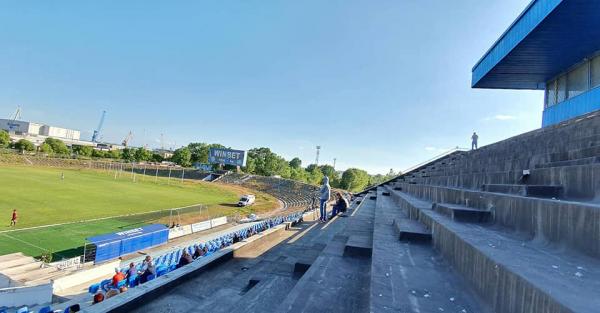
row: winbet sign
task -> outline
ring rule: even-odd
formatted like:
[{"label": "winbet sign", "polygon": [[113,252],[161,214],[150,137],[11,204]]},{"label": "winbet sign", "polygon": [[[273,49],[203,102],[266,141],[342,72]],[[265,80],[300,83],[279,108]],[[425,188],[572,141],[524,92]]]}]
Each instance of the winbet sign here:
[{"label": "winbet sign", "polygon": [[217,148],[210,148],[209,153],[209,163],[216,164],[230,165],[242,167],[246,165],[246,151],[229,149]]}]

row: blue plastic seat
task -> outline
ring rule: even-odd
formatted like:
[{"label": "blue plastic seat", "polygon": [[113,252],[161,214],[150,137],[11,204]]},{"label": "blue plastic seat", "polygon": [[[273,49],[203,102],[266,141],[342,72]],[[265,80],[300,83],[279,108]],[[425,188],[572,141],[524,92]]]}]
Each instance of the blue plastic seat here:
[{"label": "blue plastic seat", "polygon": [[29,310],[27,306],[23,307],[22,307],[17,310],[16,313],[29,313]]},{"label": "blue plastic seat", "polygon": [[161,266],[157,267],[156,271],[157,273],[157,277],[159,277],[167,273],[168,272],[168,268],[165,266]]},{"label": "blue plastic seat", "polygon": [[147,281],[151,281],[151,280],[155,279],[155,275],[148,275],[147,280]]},{"label": "blue plastic seat", "polygon": [[95,283],[97,284],[93,284],[89,286],[88,291],[88,292],[92,294],[96,294],[97,293],[99,289],[101,284],[99,283]]},{"label": "blue plastic seat", "polygon": [[116,287],[119,288],[126,286],[127,282],[126,280],[122,280],[118,282]]},{"label": "blue plastic seat", "polygon": [[52,308],[49,306],[47,306],[42,308],[37,312],[40,313],[49,313],[53,312]]},{"label": "blue plastic seat", "polygon": [[112,282],[112,280],[110,279],[106,279],[104,280],[100,283],[100,287],[105,291],[108,291],[108,288],[109,290]]},{"label": "blue plastic seat", "polygon": [[128,278],[128,284],[129,288],[132,288],[138,285],[139,283],[139,277],[137,275],[133,275]]}]

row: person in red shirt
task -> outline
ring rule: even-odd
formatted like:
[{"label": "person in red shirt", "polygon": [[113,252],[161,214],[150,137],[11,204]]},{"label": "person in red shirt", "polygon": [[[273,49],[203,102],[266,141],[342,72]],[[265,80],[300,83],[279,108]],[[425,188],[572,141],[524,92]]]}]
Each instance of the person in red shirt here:
[{"label": "person in red shirt", "polygon": [[117,287],[120,281],[124,280],[125,279],[125,275],[121,272],[119,268],[115,268],[115,272],[116,272],[112,279],[112,283],[114,287]]},{"label": "person in red shirt", "polygon": [[17,211],[15,208],[12,213],[12,216],[10,226],[16,226],[17,221],[18,217]]}]

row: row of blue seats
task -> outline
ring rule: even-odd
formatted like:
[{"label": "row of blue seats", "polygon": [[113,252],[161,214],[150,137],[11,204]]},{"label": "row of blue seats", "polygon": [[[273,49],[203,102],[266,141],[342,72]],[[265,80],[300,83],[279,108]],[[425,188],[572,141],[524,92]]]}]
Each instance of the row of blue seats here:
[{"label": "row of blue seats", "polygon": [[[156,269],[156,275],[149,275],[148,281],[165,274],[176,269],[184,249],[193,256],[197,246],[203,251],[206,247],[206,252],[203,257],[209,256],[220,249],[228,246],[237,241],[241,241],[253,235],[285,222],[292,222],[296,223],[301,220],[303,212],[298,212],[285,216],[280,216],[261,221],[248,227],[221,236],[204,243],[193,244],[183,249],[175,250],[157,257],[154,262]],[[140,283],[138,275],[134,275],[125,280],[121,281],[117,286],[112,286],[112,279],[103,280],[102,282],[91,285],[88,289],[89,293],[93,294],[97,293],[100,289],[107,290],[111,288],[120,288],[124,286],[131,288],[136,287]],[[143,265],[141,262],[136,265],[136,271],[142,271]],[[125,273],[129,270],[125,268],[120,270]]]},{"label": "row of blue seats", "polygon": [[[63,310],[54,310],[49,306],[45,306],[38,310],[37,313],[68,313],[72,312],[71,307],[67,308]],[[20,308],[16,310],[16,313],[35,313],[34,311],[30,311],[28,307],[26,306]],[[0,309],[0,313],[7,313],[9,312],[5,309]]]}]

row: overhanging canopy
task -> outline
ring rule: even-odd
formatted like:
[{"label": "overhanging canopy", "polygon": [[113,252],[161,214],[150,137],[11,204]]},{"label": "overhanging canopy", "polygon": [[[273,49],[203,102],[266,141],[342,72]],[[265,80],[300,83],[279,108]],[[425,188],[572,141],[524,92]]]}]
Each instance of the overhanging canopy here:
[{"label": "overhanging canopy", "polygon": [[529,89],[544,89],[546,82],[600,49],[600,0],[534,0],[472,69],[472,88]]}]

